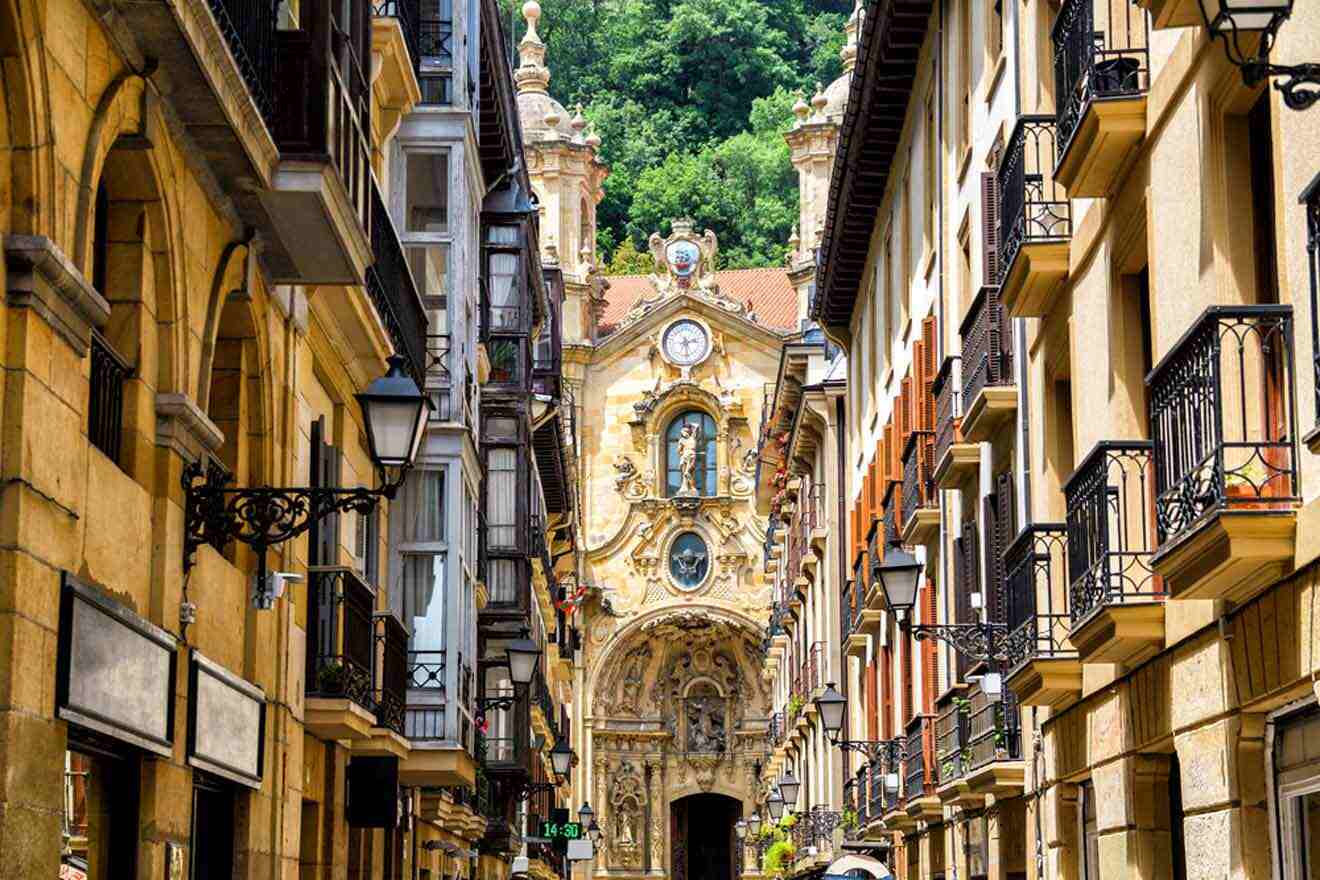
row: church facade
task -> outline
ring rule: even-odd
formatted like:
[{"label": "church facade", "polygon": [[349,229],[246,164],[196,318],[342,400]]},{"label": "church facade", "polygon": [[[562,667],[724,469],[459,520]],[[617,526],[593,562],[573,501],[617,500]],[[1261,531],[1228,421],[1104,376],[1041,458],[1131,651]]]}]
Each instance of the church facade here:
[{"label": "church facade", "polygon": [[563,592],[580,598],[573,611],[584,638],[574,660],[572,746],[581,760],[573,775],[573,812],[585,801],[593,807],[601,833],[587,873],[615,877],[727,877],[756,874],[755,848],[743,848],[734,833],[737,819],[752,815],[763,798],[772,683],[762,674],[764,625],[771,605],[771,582],[764,569],[765,511],[757,508],[758,449],[764,391],[775,382],[785,342],[797,336],[807,300],[785,268],[714,271],[720,246],[714,234],[680,218],[649,239],[656,270],[645,276],[603,277],[594,265],[595,210],[607,172],[594,156],[600,140],[549,94],[550,70],[536,27],[542,9],[533,1],[522,9],[529,27],[519,46],[521,65],[515,74],[529,173],[542,212],[543,257],[560,262],[565,276],[563,383],[576,415],[577,551],[581,581]]}]

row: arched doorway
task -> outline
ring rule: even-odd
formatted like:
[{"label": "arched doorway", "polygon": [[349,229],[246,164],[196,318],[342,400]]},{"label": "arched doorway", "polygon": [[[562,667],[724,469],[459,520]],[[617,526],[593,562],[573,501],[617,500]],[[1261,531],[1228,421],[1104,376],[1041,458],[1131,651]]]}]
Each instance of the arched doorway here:
[{"label": "arched doorway", "polygon": [[672,852],[670,877],[674,880],[732,880],[739,875],[737,861],[740,855],[735,836],[735,824],[742,814],[742,803],[735,798],[715,793],[701,793],[687,796],[674,801],[671,806],[671,830]]}]

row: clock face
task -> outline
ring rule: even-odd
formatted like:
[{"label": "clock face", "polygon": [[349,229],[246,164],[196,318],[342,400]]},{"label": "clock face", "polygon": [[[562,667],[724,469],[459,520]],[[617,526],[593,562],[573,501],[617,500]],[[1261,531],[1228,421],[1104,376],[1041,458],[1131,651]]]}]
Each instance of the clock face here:
[{"label": "clock face", "polygon": [[667,329],[664,338],[664,347],[667,357],[673,362],[682,366],[690,366],[698,363],[706,357],[709,347],[709,340],[704,327],[694,321],[685,319],[676,322]]}]

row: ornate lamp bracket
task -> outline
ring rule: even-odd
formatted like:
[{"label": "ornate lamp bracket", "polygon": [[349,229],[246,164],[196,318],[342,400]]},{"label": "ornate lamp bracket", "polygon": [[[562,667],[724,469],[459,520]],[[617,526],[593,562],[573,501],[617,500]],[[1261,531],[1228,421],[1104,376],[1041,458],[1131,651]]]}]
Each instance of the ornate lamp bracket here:
[{"label": "ornate lamp bracket", "polygon": [[332,514],[353,511],[370,514],[382,498],[393,499],[409,468],[401,468],[396,479],[377,489],[320,487],[262,488],[227,488],[233,476],[208,460],[191,462],[184,469],[181,480],[185,499],[184,568],[186,573],[195,563],[196,550],[204,543],[220,549],[235,540],[254,548],[258,562],[258,583],[264,582],[266,574],[266,550],[306,532],[316,523]]},{"label": "ornate lamp bracket", "polygon": [[931,624],[911,625],[905,628],[917,641],[930,640],[942,641],[959,653],[976,660],[988,662],[1003,662],[1007,659],[1000,641],[1007,635],[1007,626],[989,621],[971,624]]},{"label": "ornate lamp bracket", "polygon": [[561,783],[548,781],[546,782],[524,782],[519,784],[512,792],[514,798],[520,802],[525,802],[533,796],[540,793],[554,792]]},{"label": "ornate lamp bracket", "polygon": [[1292,110],[1306,110],[1320,100],[1320,63],[1303,63],[1292,65],[1280,65],[1272,63],[1269,57],[1280,26],[1289,17],[1291,9],[1275,15],[1268,26],[1262,29],[1240,29],[1231,13],[1221,13],[1212,23],[1203,0],[1198,0],[1204,22],[1212,38],[1222,38],[1228,60],[1240,69],[1244,83],[1250,87],[1273,77],[1286,77],[1286,81],[1274,83],[1274,87],[1281,92],[1284,104]]}]

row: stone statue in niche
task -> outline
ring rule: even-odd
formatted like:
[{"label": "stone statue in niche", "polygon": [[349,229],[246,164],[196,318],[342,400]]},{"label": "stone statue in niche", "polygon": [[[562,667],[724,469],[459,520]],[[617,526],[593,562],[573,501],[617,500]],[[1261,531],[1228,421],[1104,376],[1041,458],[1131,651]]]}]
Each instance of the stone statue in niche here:
[{"label": "stone statue in niche", "polygon": [[710,683],[699,683],[693,687],[685,701],[686,750],[690,752],[721,753],[727,749],[727,742],[725,701]]},{"label": "stone statue in niche", "polygon": [[631,846],[635,844],[636,836],[634,830],[635,817],[626,813],[620,813],[617,818],[616,841],[621,846]]},{"label": "stone statue in niche", "polygon": [[677,442],[681,483],[678,495],[697,495],[696,476],[698,450],[702,441],[702,433],[699,425],[688,423],[681,428]]}]

